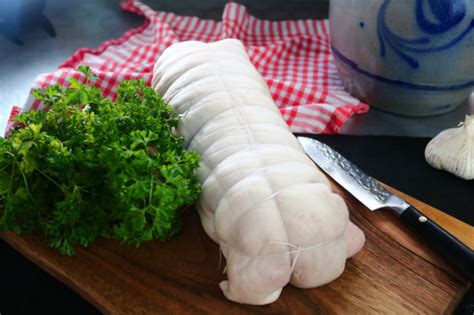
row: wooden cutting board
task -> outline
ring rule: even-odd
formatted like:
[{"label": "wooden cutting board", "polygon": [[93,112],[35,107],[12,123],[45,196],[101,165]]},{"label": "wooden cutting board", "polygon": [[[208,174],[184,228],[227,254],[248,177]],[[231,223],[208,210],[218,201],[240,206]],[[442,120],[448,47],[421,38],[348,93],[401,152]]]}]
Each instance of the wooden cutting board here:
[{"label": "wooden cutting board", "polygon": [[[200,313],[219,313],[234,314],[253,313],[338,314],[424,313],[434,314],[451,313],[470,285],[447,266],[438,256],[431,253],[410,232],[403,228],[389,211],[370,212],[341,188],[335,185],[335,189],[344,197],[351,211],[351,220],[363,229],[368,240],[362,251],[348,261],[343,275],[329,284],[319,288],[305,290],[287,286],[278,300],[269,306],[254,306],[240,305],[226,300],[217,284],[225,278],[223,271],[225,260],[220,258],[218,246],[209,239],[203,230],[196,212],[192,209],[186,212],[184,229],[177,237],[167,243],[149,242],[138,249],[120,245],[118,242],[101,239],[88,249],[79,249],[76,257],[64,257],[44,245],[37,236],[18,236],[12,233],[6,233],[2,236],[6,242],[49,273],[72,288],[104,313],[113,314]],[[404,194],[406,199],[448,229],[472,248],[474,248],[474,227],[467,225]]]}]

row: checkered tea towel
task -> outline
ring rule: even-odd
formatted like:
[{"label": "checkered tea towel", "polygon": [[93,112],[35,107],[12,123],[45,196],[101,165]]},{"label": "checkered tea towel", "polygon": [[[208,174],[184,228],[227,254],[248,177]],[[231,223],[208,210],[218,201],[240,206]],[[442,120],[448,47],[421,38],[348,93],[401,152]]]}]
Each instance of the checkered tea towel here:
[{"label": "checkered tea towel", "polygon": [[[207,20],[164,12],[157,12],[138,1],[128,1],[122,4],[123,9],[146,17],[145,24],[124,34],[120,39],[106,41],[97,49],[81,48],[56,70],[37,77],[32,88],[44,87],[51,84],[66,85],[71,76],[80,81],[84,80],[82,74],[74,70],[80,65],[89,65],[100,79],[95,83],[102,91],[105,97],[115,98],[119,81],[143,78],[150,84],[154,63],[165,48],[180,41],[195,40],[210,42],[228,38],[237,38],[243,42],[252,62],[267,82],[273,97],[285,120],[293,132],[308,133],[337,133],[345,122],[352,114],[366,112],[369,107],[343,90],[342,82],[338,75],[330,49],[328,20],[305,20],[271,21],[258,19],[248,13],[245,7],[236,3],[228,3],[224,9],[222,21]],[[41,108],[41,103],[30,96],[22,108],[13,108],[11,117],[21,111]],[[7,129],[12,125],[10,120]]]}]

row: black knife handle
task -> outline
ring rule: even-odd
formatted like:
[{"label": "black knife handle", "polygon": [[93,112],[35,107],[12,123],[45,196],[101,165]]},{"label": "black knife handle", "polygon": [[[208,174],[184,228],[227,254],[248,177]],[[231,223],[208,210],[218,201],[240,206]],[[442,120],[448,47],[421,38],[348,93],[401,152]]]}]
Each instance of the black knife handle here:
[{"label": "black knife handle", "polygon": [[456,269],[466,277],[470,282],[474,283],[474,251],[472,250],[456,238],[434,222],[425,215],[412,206],[410,206],[400,215],[400,219],[418,233],[423,241],[434,250],[435,250],[444,258]]}]

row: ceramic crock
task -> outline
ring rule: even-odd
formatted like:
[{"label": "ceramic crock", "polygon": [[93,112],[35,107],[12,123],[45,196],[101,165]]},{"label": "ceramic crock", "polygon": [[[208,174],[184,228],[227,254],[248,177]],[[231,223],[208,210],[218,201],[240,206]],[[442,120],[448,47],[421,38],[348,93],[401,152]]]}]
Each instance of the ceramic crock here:
[{"label": "ceramic crock", "polygon": [[469,97],[474,85],[474,0],[331,0],[330,9],[330,30],[332,51],[346,88],[350,93],[364,100],[370,105],[390,112],[413,116],[424,116],[444,113],[454,109]]}]

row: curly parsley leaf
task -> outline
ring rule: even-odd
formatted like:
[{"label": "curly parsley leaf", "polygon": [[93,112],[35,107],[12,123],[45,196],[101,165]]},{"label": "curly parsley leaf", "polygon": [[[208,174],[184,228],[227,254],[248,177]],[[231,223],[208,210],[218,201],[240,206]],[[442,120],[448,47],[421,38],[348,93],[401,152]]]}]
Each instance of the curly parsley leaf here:
[{"label": "curly parsley leaf", "polygon": [[0,230],[11,230],[17,233],[37,232],[43,235],[48,244],[66,255],[75,254],[75,245],[88,246],[98,237],[114,238],[137,246],[143,241],[158,239],[164,241],[175,235],[181,227],[181,209],[195,201],[200,191],[200,186],[195,172],[199,165],[198,153],[185,151],[181,139],[172,132],[180,120],[157,94],[141,80],[120,82],[116,102],[103,98],[99,89],[90,84],[97,79],[89,67],[81,66],[77,69],[84,74],[85,84],[73,78],[66,90],[55,84],[32,92],[36,98],[42,101],[48,111],[32,111],[18,115],[15,119],[18,125],[6,139],[0,138]]}]

